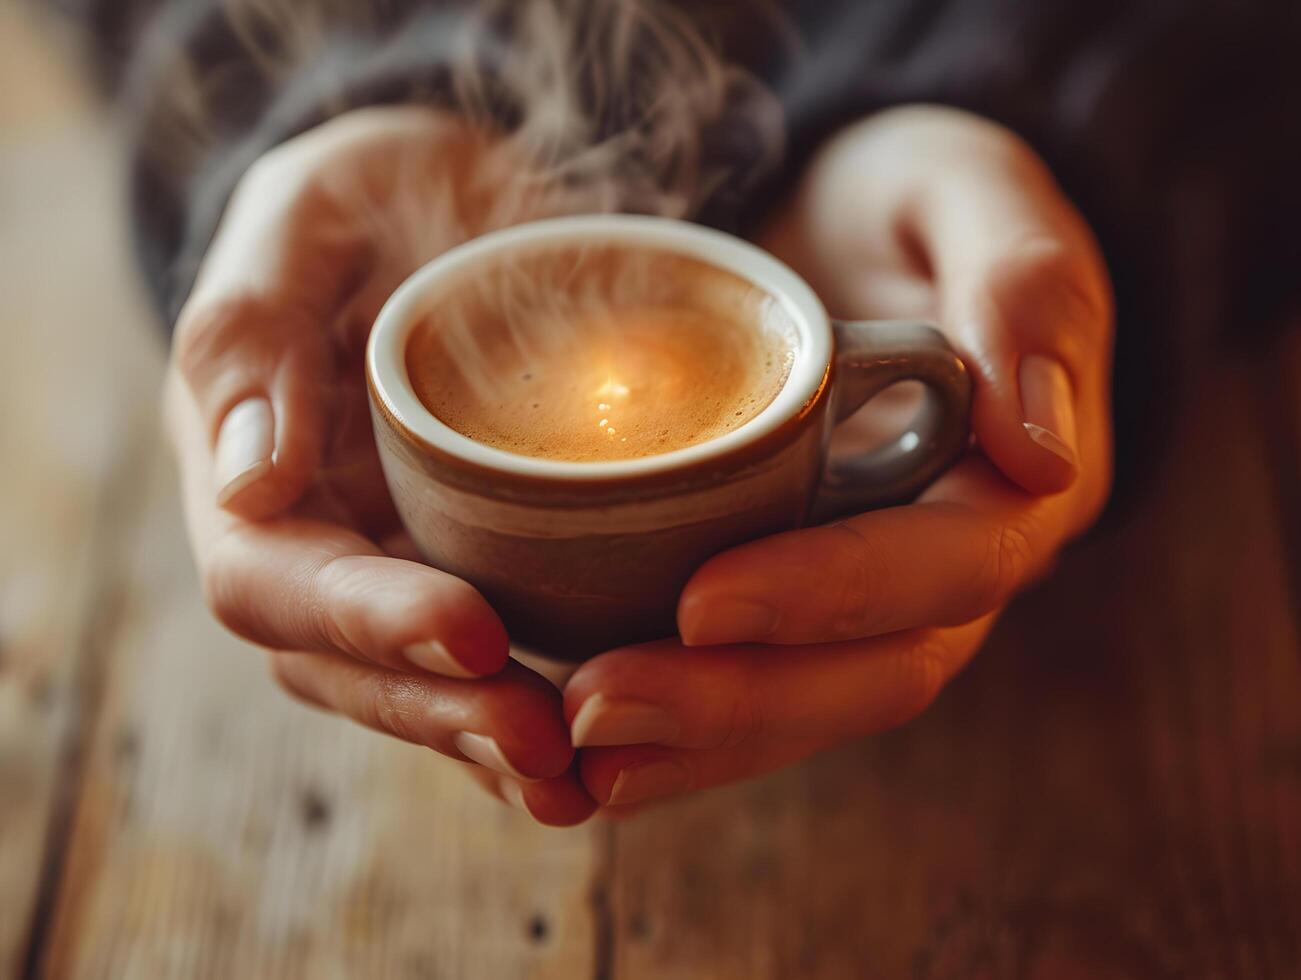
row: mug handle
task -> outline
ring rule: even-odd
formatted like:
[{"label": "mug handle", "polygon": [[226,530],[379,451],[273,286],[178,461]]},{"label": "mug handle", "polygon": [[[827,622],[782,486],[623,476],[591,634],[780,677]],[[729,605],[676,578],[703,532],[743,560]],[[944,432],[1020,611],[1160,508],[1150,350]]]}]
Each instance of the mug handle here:
[{"label": "mug handle", "polygon": [[815,520],[829,520],[849,513],[909,502],[963,454],[969,442],[972,383],[968,369],[941,332],[931,324],[912,321],[833,322],[836,343],[831,408],[835,425],[844,421],[884,389],[900,381],[920,381],[925,387],[925,401],[904,432],[890,443],[862,454],[829,462],[814,510]]}]

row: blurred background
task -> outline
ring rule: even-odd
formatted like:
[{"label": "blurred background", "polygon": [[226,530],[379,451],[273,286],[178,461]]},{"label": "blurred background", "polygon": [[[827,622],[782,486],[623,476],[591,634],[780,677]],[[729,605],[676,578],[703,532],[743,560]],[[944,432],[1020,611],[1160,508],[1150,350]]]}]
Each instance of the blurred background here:
[{"label": "blurred background", "polygon": [[1266,341],[1177,352],[1186,390],[1144,483],[1119,514],[1066,555],[1056,575],[1016,602],[985,651],[930,712],[910,726],[761,781],[698,796],[629,823],[547,831],[494,801],[431,754],[306,711],[268,682],[262,656],[222,633],[204,611],[185,543],[171,465],[162,447],[156,397],[166,350],[131,257],[116,123],[80,72],[66,25],[16,0],[0,0],[0,863],[0,977],[772,978],[807,977],[1301,977],[1301,507],[1301,330],[1287,322]]}]

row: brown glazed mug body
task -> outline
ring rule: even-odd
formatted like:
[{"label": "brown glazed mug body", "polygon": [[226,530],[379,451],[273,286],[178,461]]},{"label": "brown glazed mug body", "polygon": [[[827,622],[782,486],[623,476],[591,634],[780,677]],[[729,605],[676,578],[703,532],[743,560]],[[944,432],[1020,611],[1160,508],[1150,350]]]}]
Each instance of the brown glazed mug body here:
[{"label": "brown glazed mug body", "polygon": [[[688,578],[707,558],[734,545],[847,512],[907,501],[953,462],[967,446],[971,383],[960,359],[934,327],[904,322],[833,324],[811,289],[794,272],[767,253],[736,238],[682,222],[637,216],[597,215],[544,221],[496,232],[452,250],[413,275],[386,304],[372,332],[367,353],[367,372],[377,446],[393,499],[409,532],[430,563],[475,585],[499,612],[515,643],[550,658],[577,661],[618,646],[673,635],[677,599]],[[453,289],[502,256],[570,247],[576,244],[674,253],[715,266],[753,283],[794,330],[791,372],[776,399],[752,420],[716,439],[669,453],[616,462],[584,463],[525,457],[473,442],[443,424],[418,401],[407,373],[405,351],[413,327]],[[905,432],[884,447],[827,465],[832,428],[881,390],[903,379],[921,381],[927,394],[922,408]]]}]

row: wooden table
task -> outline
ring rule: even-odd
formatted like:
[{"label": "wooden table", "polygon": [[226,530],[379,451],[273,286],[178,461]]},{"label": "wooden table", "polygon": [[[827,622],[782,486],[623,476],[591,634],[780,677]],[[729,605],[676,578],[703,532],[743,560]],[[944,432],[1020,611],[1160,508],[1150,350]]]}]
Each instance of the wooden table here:
[{"label": "wooden table", "polygon": [[185,548],[171,468],[160,445],[155,398],[163,353],[137,291],[115,201],[108,126],[51,50],[47,28],[0,1],[0,514],[0,977],[171,978],[873,978],[1293,978],[1301,976],[1301,572],[1300,351],[1295,332],[1281,347],[1185,367],[1197,385],[1154,483],[1132,514],[1069,552],[1054,578],[1020,598],[978,660],[920,721],[765,780],[702,795],[626,824],[547,831],[487,798],[431,753],[395,743],[291,704],[267,679],[261,656],[221,633],[204,612]]}]

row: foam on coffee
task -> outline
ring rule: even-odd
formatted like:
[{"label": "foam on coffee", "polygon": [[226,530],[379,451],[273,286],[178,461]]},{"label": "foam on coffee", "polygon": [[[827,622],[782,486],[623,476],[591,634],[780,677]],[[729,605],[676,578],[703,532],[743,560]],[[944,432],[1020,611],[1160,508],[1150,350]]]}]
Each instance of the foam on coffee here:
[{"label": "foam on coffee", "polygon": [[794,332],[785,311],[764,291],[737,276],[701,262],[670,253],[598,248],[525,256],[477,273],[435,304],[414,330],[406,352],[407,372],[419,400],[446,425],[480,443],[530,457],[589,462],[620,460],[660,454],[715,439],[751,420],[772,402],[786,382],[793,358]]}]

